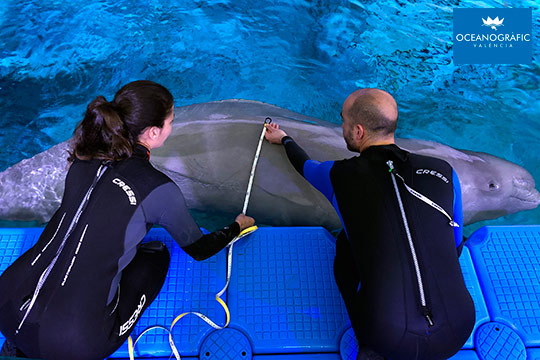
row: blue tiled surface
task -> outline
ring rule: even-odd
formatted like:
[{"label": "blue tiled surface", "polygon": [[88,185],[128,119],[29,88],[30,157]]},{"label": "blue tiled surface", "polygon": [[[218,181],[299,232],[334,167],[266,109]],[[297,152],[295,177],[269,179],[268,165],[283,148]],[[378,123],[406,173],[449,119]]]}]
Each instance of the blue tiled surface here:
[{"label": "blue tiled surface", "polygon": [[241,332],[235,329],[229,328],[213,331],[204,341],[201,348],[200,355],[200,360],[223,360],[246,359],[252,359],[252,350],[251,345],[247,337]]},{"label": "blue tiled surface", "polygon": [[528,348],[527,351],[527,359],[530,360],[540,360],[540,348]]},{"label": "blue tiled surface", "polygon": [[462,350],[450,358],[448,359],[451,360],[479,360],[479,358],[475,351],[471,350]]},{"label": "blue tiled surface", "polygon": [[[194,311],[201,312],[220,325],[225,324],[225,314],[222,308],[215,300],[215,294],[225,285],[225,251],[221,252],[216,256],[201,262],[195,261],[182,251],[164,229],[152,229],[144,240],[151,241],[158,240],[164,242],[171,251],[171,260],[167,277],[161,292],[140,318],[132,335],[134,339],[139,334],[147,328],[154,325],[162,325],[168,328],[176,316],[187,311]],[[181,356],[197,356],[203,339],[214,330],[196,316],[188,315],[180,320],[173,329],[173,338]],[[136,355],[145,356],[151,355],[158,356],[168,356],[171,352],[168,342],[168,334],[162,330],[152,330],[141,338],[136,348]],[[114,353],[111,357],[129,357],[127,343]]]},{"label": "blue tiled surface", "polygon": [[253,357],[253,360],[341,360],[341,357],[337,354],[281,354],[279,355],[257,355]]},{"label": "blue tiled surface", "polygon": [[[321,228],[261,228],[257,232],[235,244],[232,279],[229,290],[224,296],[231,311],[231,325],[225,331],[216,331],[197,317],[190,315],[176,325],[172,333],[183,360],[235,359],[276,360],[354,360],[358,345],[350,328],[345,309],[334,281],[332,267],[335,250],[334,238]],[[489,227],[480,229],[471,238],[460,259],[465,283],[475,302],[477,319],[475,329],[462,350],[450,359],[458,360],[499,359],[511,356],[540,360],[540,299],[540,249],[540,226],[525,227]],[[208,315],[220,325],[225,321],[224,312],[213,296],[224,285],[226,269],[226,251],[203,262],[197,262],[188,257],[172,240],[163,229],[152,229],[145,241],[162,240],[171,250],[171,263],[165,286],[155,301],[142,316],[134,331],[135,336],[151,325],[169,326],[175,316],[185,311],[196,310]],[[34,244],[43,229],[0,229],[0,273],[22,253]],[[161,330],[153,330],[138,343],[136,355],[142,357],[169,358],[170,352],[167,334]],[[111,358],[128,359],[126,343]]]},{"label": "blue tiled surface", "polygon": [[524,360],[527,358],[525,345],[517,333],[515,332],[509,327],[501,323],[492,322],[483,325],[479,327],[475,335],[476,350],[481,360],[494,360],[501,359]]},{"label": "blue tiled surface", "polygon": [[0,274],[4,272],[7,268],[10,265],[23,253],[33,246],[37,241],[43,230],[42,228],[14,229],[6,229],[0,228]]},{"label": "blue tiled surface", "polygon": [[525,226],[523,227],[484,227],[480,229],[471,236],[468,243],[477,273],[488,308],[491,320],[507,324],[516,331],[528,347],[540,347],[540,226]]},{"label": "blue tiled surface", "polygon": [[[14,229],[9,229],[0,228],[0,275],[23,253],[33,246],[37,241],[43,229],[42,228]],[[3,344],[5,338],[1,332],[0,335],[0,344]]]},{"label": "blue tiled surface", "polygon": [[243,330],[250,337],[255,354],[303,352],[338,352],[341,336],[349,323],[345,308],[334,280],[332,268],[335,251],[334,239],[327,231],[320,228],[282,228],[280,232],[273,228],[261,228],[246,241],[239,242],[234,248],[233,274],[229,291],[228,303],[231,311],[231,324]]},{"label": "blue tiled surface", "polygon": [[473,339],[476,329],[482,324],[490,321],[488,312],[477,277],[471,257],[468,247],[464,247],[461,255],[459,259],[466,286],[474,302],[476,319],[474,329],[463,347],[465,349],[474,349],[474,343]]},{"label": "blue tiled surface", "polygon": [[359,345],[352,328],[349,328],[343,335],[340,344],[340,352],[342,360],[356,360],[359,349]]},{"label": "blue tiled surface", "polygon": [[[160,356],[158,357],[154,356],[148,357],[144,357],[144,359],[161,360],[170,360],[174,359],[174,358],[173,354],[171,358],[171,356]],[[199,357],[191,357],[181,356],[181,360],[199,360]],[[118,360],[129,360],[129,357],[123,358],[125,357],[119,358],[121,357],[117,358],[116,357],[113,359]],[[135,359],[143,359],[141,358],[135,357]],[[2,360],[1,356],[0,359],[1,360]]]}]

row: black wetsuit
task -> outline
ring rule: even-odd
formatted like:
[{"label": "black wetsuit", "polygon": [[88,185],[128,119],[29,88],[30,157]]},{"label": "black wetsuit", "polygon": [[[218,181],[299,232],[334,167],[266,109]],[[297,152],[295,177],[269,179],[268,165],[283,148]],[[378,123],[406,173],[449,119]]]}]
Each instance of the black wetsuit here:
[{"label": "black wetsuit", "polygon": [[159,293],[167,273],[170,254],[162,243],[154,242],[141,245],[142,239],[153,224],[162,225],[182,248],[195,259],[202,260],[220,251],[239,233],[239,225],[235,222],[219,231],[204,236],[188,212],[182,193],[175,183],[149,163],[149,152],[142,145],[137,145],[129,159],[104,165],[100,160],[75,160],[68,171],[62,204],[48,223],[37,243],[10,266],[0,277],[0,332],[28,357],[51,359],[102,359],[112,353],[124,342],[142,313]]},{"label": "black wetsuit", "polygon": [[[388,359],[446,359],[459,351],[471,333],[475,322],[474,304],[466,288],[459,263],[457,250],[462,242],[462,224],[461,193],[457,176],[449,164],[441,160],[409,153],[394,145],[372,146],[363,151],[360,156],[340,161],[317,162],[309,159],[306,153],[289,136],[281,139],[290,160],[297,170],[333,204],[345,227],[338,238],[334,268],[335,278],[347,308],[354,331],[360,343],[368,346]],[[460,227],[453,227],[442,213],[410,194],[399,175],[407,185],[441,206]],[[392,161],[398,189],[403,206],[402,213],[388,163]],[[412,247],[407,234],[404,216],[411,235]]]}]

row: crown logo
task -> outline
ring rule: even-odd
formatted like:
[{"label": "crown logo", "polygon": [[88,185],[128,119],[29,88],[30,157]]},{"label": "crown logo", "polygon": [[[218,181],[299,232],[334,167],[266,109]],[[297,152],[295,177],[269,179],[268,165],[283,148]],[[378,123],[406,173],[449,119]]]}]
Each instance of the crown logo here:
[{"label": "crown logo", "polygon": [[500,21],[498,17],[498,15],[495,19],[491,19],[488,15],[488,17],[486,21],[484,18],[482,18],[483,22],[483,26],[488,26],[492,28],[490,29],[497,30],[497,27],[501,26],[505,26],[503,24],[504,19],[503,17]]}]

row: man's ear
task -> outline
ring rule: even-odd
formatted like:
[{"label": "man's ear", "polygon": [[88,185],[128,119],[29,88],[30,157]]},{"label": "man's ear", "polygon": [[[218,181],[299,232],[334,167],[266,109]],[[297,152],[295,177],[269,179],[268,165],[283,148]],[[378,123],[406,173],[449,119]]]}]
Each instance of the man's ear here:
[{"label": "man's ear", "polygon": [[360,141],[364,136],[365,135],[365,131],[362,125],[358,124],[357,123],[354,127],[354,133],[355,139],[356,141]]}]

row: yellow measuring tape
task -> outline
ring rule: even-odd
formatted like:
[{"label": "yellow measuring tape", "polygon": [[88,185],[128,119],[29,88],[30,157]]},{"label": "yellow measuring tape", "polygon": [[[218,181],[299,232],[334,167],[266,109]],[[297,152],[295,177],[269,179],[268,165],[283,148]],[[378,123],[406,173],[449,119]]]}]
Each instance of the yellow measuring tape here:
[{"label": "yellow measuring tape", "polygon": [[[200,318],[215,329],[223,329],[228,326],[230,319],[230,312],[226,303],[220,298],[225,292],[229,285],[230,281],[232,266],[232,262],[233,246],[235,242],[257,230],[258,226],[253,226],[243,230],[238,236],[234,238],[228,246],[227,267],[227,278],[226,283],[223,289],[215,295],[215,299],[223,308],[226,314],[226,321],[224,326],[219,326],[205,315],[198,312],[186,312],[179,315],[173,320],[169,329],[163,326],[158,325],[147,328],[140,334],[134,342],[130,335],[128,339],[128,348],[130,360],[134,360],[134,348],[141,337],[147,332],[154,329],[162,329],[169,333],[169,344],[176,359],[181,360],[180,355],[174,343],[172,332],[173,328],[178,321],[186,315],[193,314]],[[266,118],[264,124],[262,132],[260,136],[257,148],[251,170],[242,213],[246,214],[247,208],[251,193],[255,172],[267,126],[273,120],[270,118]]]},{"label": "yellow measuring tape", "polygon": [[134,342],[130,335],[128,339],[128,348],[130,360],[134,360],[134,348],[142,336],[147,332],[156,329],[161,329],[169,333],[169,344],[177,360],[181,360],[180,355],[174,343],[172,332],[173,328],[178,321],[187,315],[192,314],[197,316],[215,329],[222,329],[228,326],[230,319],[230,312],[226,303],[220,298],[225,292],[229,285],[230,281],[232,266],[232,260],[233,244],[242,238],[252,233],[258,229],[256,225],[243,230],[238,236],[234,238],[228,246],[227,277],[226,283],[222,290],[215,295],[215,299],[220,303],[224,310],[226,315],[226,321],[223,326],[219,326],[205,315],[198,312],[186,312],[179,315],[173,320],[169,329],[163,326],[158,325],[147,328],[138,336]]}]

